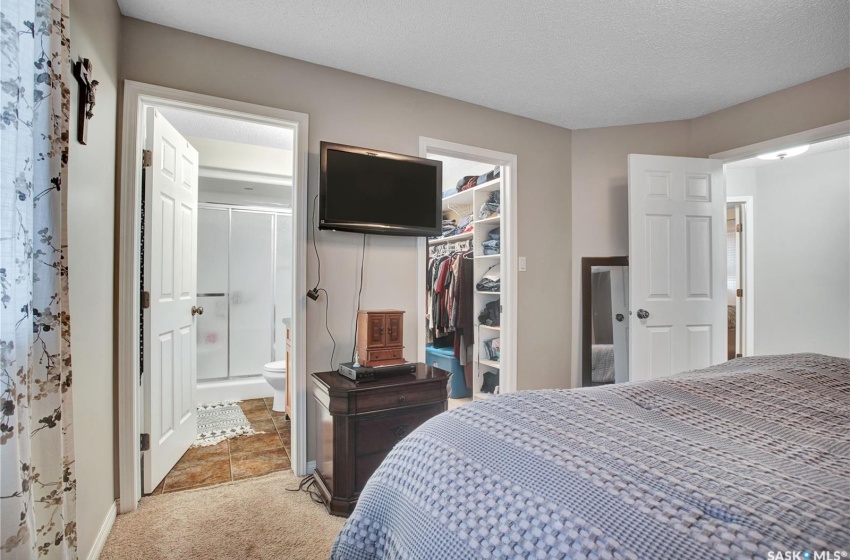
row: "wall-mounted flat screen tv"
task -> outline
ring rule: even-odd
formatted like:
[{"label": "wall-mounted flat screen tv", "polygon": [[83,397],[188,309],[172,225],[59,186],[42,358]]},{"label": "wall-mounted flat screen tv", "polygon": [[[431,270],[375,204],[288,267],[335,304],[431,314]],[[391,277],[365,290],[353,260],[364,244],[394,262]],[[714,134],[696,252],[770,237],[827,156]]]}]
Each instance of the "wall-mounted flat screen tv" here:
[{"label": "wall-mounted flat screen tv", "polygon": [[442,162],[433,160],[326,142],[321,142],[319,213],[319,228],[376,234],[408,236],[436,236],[441,234],[442,215],[441,208]]}]

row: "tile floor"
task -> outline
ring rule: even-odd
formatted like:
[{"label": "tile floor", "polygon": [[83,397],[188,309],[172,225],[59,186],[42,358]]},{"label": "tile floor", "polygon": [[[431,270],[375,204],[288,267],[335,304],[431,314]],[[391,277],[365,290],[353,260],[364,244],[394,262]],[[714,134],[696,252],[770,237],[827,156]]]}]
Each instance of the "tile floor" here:
[{"label": "tile floor", "polygon": [[290,422],[283,413],[271,411],[272,398],[241,401],[240,406],[254,429],[265,433],[229,439],[212,446],[189,449],[155,490],[153,494],[166,493],[240,480],[290,468]]}]

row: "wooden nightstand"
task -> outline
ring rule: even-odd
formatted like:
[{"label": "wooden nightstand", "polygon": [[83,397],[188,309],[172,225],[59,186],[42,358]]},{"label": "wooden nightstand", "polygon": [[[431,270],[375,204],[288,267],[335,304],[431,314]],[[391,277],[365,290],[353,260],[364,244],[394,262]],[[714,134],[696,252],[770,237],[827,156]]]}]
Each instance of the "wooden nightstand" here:
[{"label": "wooden nightstand", "polygon": [[316,463],[315,478],[322,498],[330,514],[348,517],[355,507],[360,493],[369,478],[396,443],[424,422],[447,409],[447,392],[448,372],[419,363],[415,374],[404,374],[367,382],[355,383],[335,372],[312,373],[316,435]]}]

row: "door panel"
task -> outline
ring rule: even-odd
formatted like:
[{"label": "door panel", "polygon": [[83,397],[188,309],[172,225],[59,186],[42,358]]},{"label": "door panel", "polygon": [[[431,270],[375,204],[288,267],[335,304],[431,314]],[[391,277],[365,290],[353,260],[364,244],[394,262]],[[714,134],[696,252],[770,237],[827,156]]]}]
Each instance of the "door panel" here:
[{"label": "door panel", "polygon": [[377,348],[385,346],[385,315],[369,314],[369,321],[368,331],[369,341],[368,348]]},{"label": "door panel", "polygon": [[197,303],[197,189],[198,153],[155,109],[149,109],[146,120],[146,148],[152,151],[152,166],[144,169],[145,200],[152,201],[146,213],[145,289],[151,293],[151,307],[144,312],[144,340],[157,342],[145,345],[143,382],[144,408],[143,431],[151,435],[150,449],[143,453],[144,471],[143,480],[144,492],[151,493],[196,438],[197,425],[195,395],[196,377],[196,321],[192,309]]},{"label": "door panel", "polygon": [[395,346],[403,344],[401,338],[403,316],[400,314],[387,314],[386,325],[387,330],[386,337],[386,346]]},{"label": "door panel", "polygon": [[716,364],[725,360],[725,337],[718,336],[726,326],[725,261],[725,189],[721,162],[714,160],[657,156],[629,155],[630,276],[630,296],[629,355],[631,380],[651,379]]}]

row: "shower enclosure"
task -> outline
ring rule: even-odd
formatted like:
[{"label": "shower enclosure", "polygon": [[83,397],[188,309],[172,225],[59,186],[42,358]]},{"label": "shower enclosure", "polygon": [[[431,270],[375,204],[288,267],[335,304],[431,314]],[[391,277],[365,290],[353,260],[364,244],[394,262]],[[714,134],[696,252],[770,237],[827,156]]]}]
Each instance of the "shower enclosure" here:
[{"label": "shower enclosure", "polygon": [[200,203],[198,214],[198,303],[206,312],[198,317],[197,340],[197,377],[199,383],[257,376],[262,375],[266,362],[285,359],[285,323],[290,319],[292,250],[291,235],[291,213],[285,210]]}]

